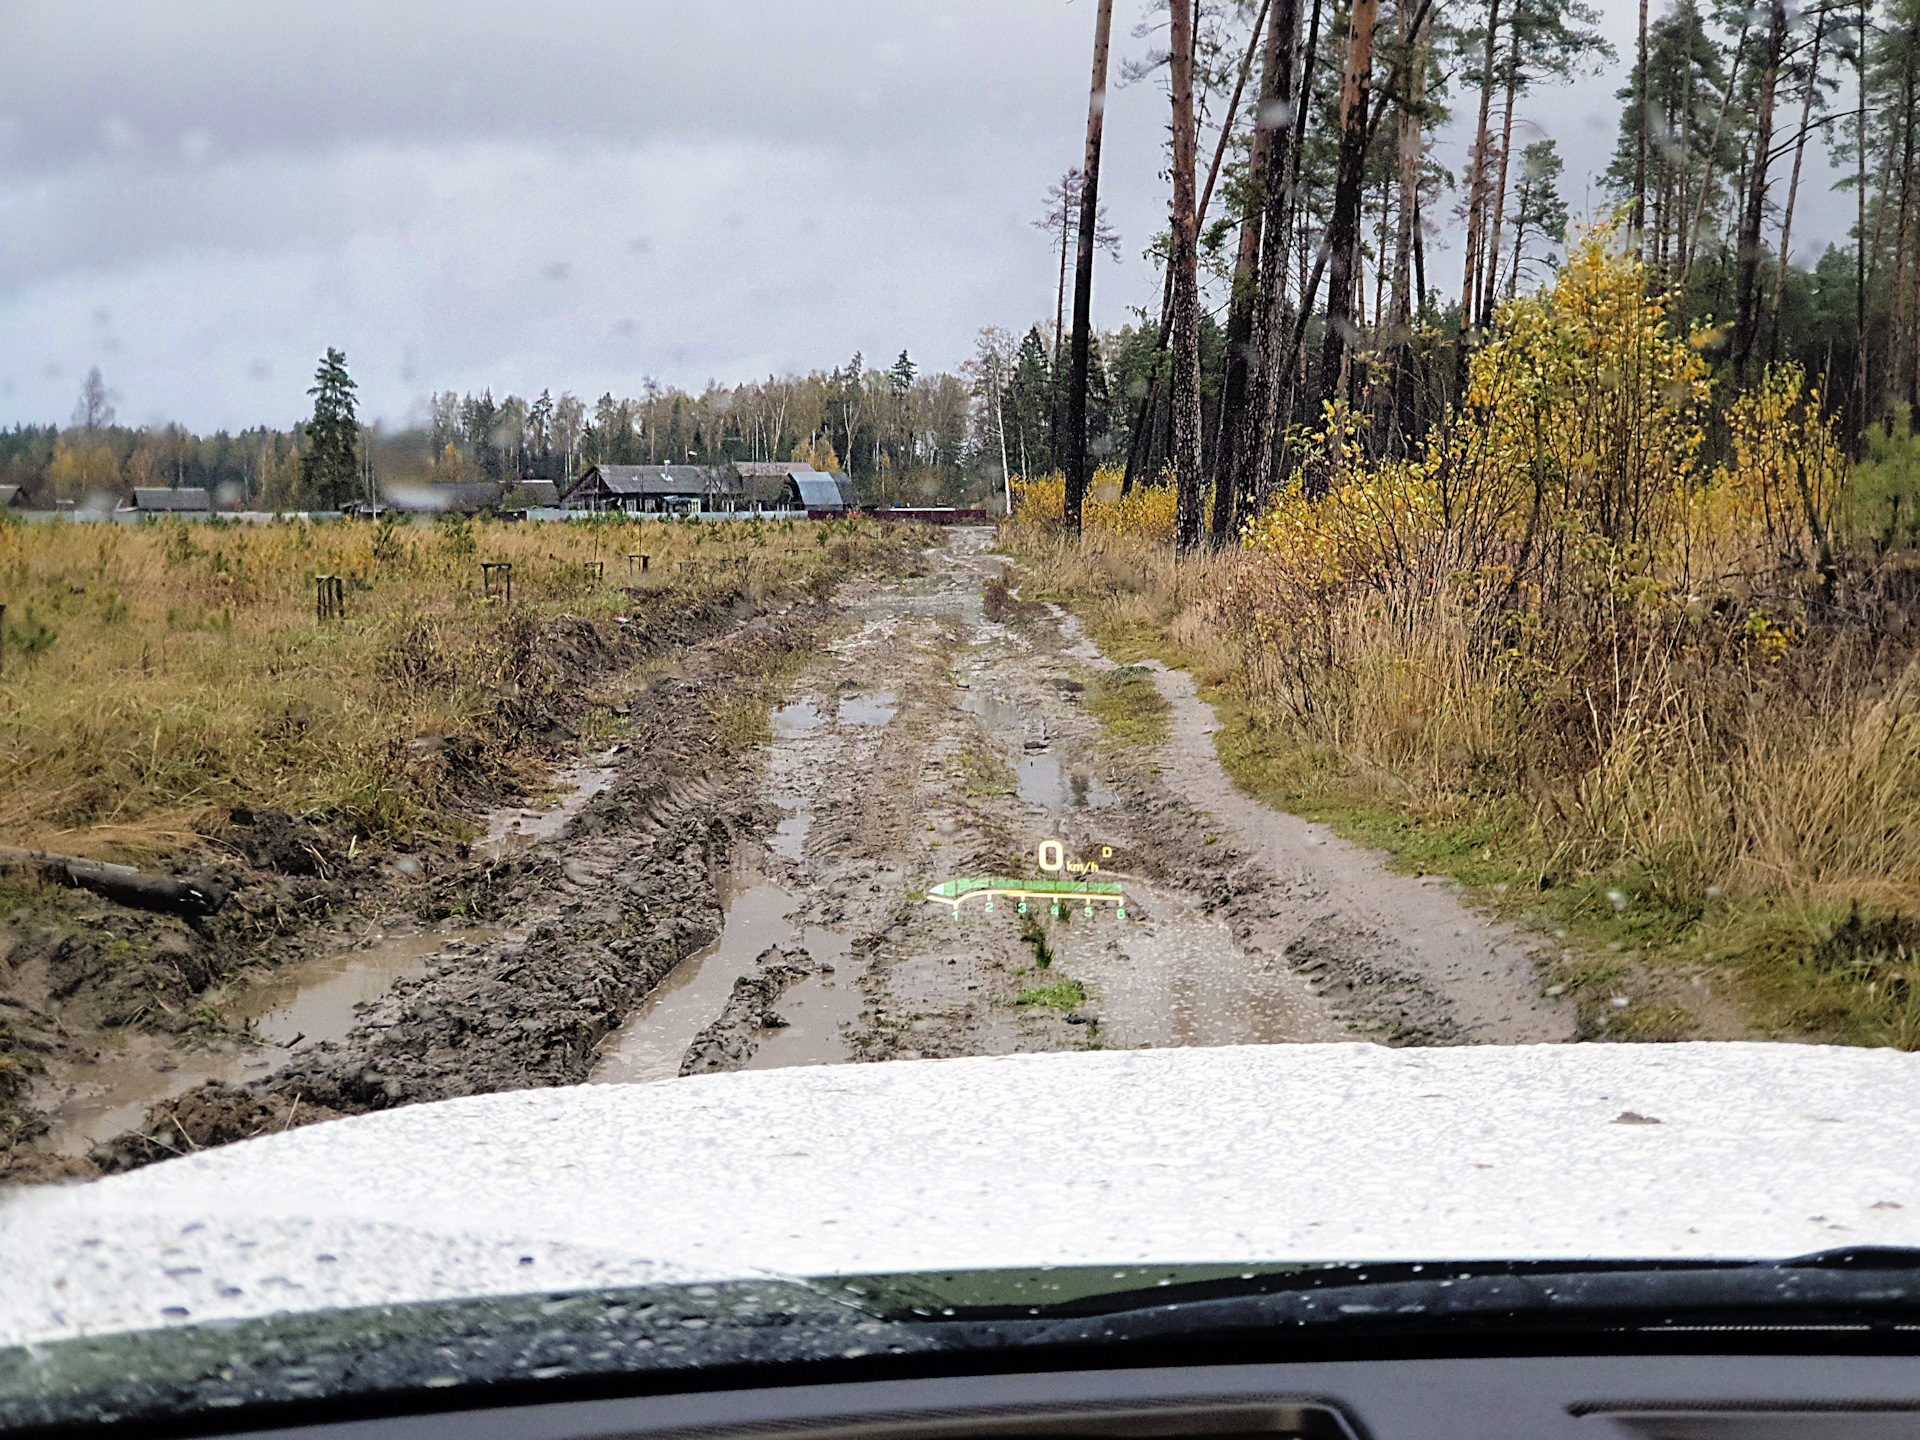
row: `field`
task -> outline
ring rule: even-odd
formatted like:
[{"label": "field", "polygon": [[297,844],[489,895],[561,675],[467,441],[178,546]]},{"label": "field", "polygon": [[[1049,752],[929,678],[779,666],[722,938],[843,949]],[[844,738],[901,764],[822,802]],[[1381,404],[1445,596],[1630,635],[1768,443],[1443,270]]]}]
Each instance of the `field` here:
[{"label": "field", "polygon": [[[579,650],[588,659],[616,632],[663,644],[700,613],[780,591],[818,589],[857,565],[898,551],[908,536],[864,524],[558,524],[447,520],[435,525],[0,525],[0,603],[6,606],[4,655],[0,655],[0,843],[132,861],[196,848],[232,807],[266,807],[312,817],[371,842],[410,833],[460,834],[473,796],[534,779],[533,761],[615,719],[577,690],[581,665],[555,664]],[[316,576],[338,576],[345,614],[320,619]],[[503,571],[489,587],[482,563],[511,565],[512,604]]]}]

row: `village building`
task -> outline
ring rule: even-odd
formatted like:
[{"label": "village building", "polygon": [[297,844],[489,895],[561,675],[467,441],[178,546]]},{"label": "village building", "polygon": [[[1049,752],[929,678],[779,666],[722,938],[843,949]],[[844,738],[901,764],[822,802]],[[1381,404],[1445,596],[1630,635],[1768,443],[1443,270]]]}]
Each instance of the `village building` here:
[{"label": "village building", "polygon": [[212,509],[207,490],[200,487],[135,487],[132,507],[122,507],[122,513],[132,512],[141,517],[192,516],[204,518]]},{"label": "village building", "polygon": [[381,486],[384,501],[396,511],[409,514],[444,514],[472,515],[496,508],[501,504],[503,487],[496,480],[424,483],[400,481],[386,483]]},{"label": "village building", "polygon": [[656,515],[750,512],[755,508],[751,482],[731,467],[676,465],[594,465],[587,470],[565,500],[568,508],[593,512]]},{"label": "village building", "polygon": [[782,508],[807,510],[810,514],[816,512],[839,513],[856,508],[852,483],[843,472],[819,472],[810,466],[790,466],[787,470],[781,500]]},{"label": "village building", "polygon": [[17,485],[0,485],[0,510],[21,510],[26,508],[27,500],[24,488]]},{"label": "village building", "polygon": [[558,506],[560,502],[559,486],[553,481],[540,479],[521,479],[511,486],[501,498],[499,507],[504,511],[522,511],[539,508],[550,508]]}]

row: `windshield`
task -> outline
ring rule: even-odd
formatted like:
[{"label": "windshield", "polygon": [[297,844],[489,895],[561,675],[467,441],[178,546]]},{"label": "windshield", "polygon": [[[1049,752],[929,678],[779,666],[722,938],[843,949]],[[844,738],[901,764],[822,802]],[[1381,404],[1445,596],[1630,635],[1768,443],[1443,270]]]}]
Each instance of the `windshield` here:
[{"label": "windshield", "polygon": [[[344,3],[289,12],[215,0],[138,11],[32,2],[0,49],[0,1272],[0,1346],[147,1343],[227,1324],[239,1355],[298,1317],[430,1313],[457,1330],[465,1304],[765,1284],[824,1324],[926,1329],[913,1304],[848,1299],[845,1276],[1161,1274],[1234,1286],[1303,1266],[1734,1266],[1919,1245],[1920,729],[1915,729],[1920,263],[1913,213],[1914,20],[1892,0],[1724,7],[1677,0],[958,0],[942,5]],[[921,1307],[997,1326],[1023,1301],[945,1297]]]}]

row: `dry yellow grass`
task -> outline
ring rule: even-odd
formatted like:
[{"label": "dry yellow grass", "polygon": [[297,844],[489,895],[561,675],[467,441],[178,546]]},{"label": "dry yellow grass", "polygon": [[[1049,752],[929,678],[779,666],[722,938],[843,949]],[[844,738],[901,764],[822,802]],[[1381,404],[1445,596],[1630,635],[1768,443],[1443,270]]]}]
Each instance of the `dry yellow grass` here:
[{"label": "dry yellow grass", "polygon": [[[366,832],[451,823],[438,809],[431,767],[415,765],[410,740],[475,731],[528,676],[545,624],[565,614],[605,623],[658,624],[716,598],[826,582],[849,566],[905,546],[909,536],[872,524],[513,524],[472,520],[431,526],[281,523],[269,525],[0,525],[0,602],[8,607],[0,687],[0,841],[95,855],[155,853],[189,843],[208,812],[240,803],[330,814]],[[341,576],[347,609],[342,620],[316,620],[315,576]],[[513,606],[484,594],[481,561],[513,564]],[[494,739],[486,763],[514,765],[514,745]],[[628,553],[649,554],[648,572],[629,575]]]}]

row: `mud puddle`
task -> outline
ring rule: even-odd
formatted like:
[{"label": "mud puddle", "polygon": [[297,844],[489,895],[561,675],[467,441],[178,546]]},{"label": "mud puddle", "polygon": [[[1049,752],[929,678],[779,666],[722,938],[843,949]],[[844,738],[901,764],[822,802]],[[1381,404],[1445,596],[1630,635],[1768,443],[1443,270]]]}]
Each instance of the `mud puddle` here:
[{"label": "mud puddle", "polygon": [[744,1069],[763,1069],[844,1063],[851,1057],[845,1029],[857,1021],[864,1003],[849,963],[851,944],[845,936],[817,927],[804,927],[800,932],[800,943],[816,961],[832,967],[832,972],[813,975],[793,985],[780,1000],[777,1010],[787,1025],[767,1032]]},{"label": "mud puddle", "polygon": [[797,862],[801,859],[813,818],[811,804],[803,798],[786,792],[774,796],[773,801],[782,812],[782,817],[768,843],[770,850],[788,860]]},{"label": "mud puddle", "polygon": [[58,1154],[79,1155],[137,1125],[152,1106],[211,1080],[242,1084],[271,1075],[307,1046],[346,1039],[363,1007],[380,999],[396,981],[426,974],[436,959],[452,965],[477,954],[499,931],[498,926],[444,929],[395,937],[373,934],[363,945],[290,966],[231,993],[212,992],[206,1000],[228,1020],[241,1023],[259,1043],[220,1039],[201,1049],[182,1049],[171,1037],[127,1030],[112,1035],[94,1059],[50,1062],[38,1102],[50,1120],[44,1147]]},{"label": "mud puddle", "polygon": [[814,705],[804,700],[774,709],[769,716],[770,731],[777,738],[790,738],[808,733],[819,728],[822,722],[820,714]]},{"label": "mud puddle", "polygon": [[614,762],[624,746],[617,745],[602,754],[561,770],[553,777],[556,787],[569,791],[556,806],[544,809],[518,807],[493,812],[489,814],[487,836],[472,847],[475,854],[496,861],[538,842],[558,837],[591,800],[612,787],[618,772]]},{"label": "mud puddle", "polygon": [[651,993],[616,1037],[607,1042],[592,1076],[593,1083],[641,1083],[677,1077],[692,1040],[724,1010],[737,979],[756,973],[756,959],[770,947],[800,945],[834,968],[834,973],[811,976],[792,987],[780,1000],[779,1013],[789,1024],[767,1032],[747,1068],[836,1063],[848,1057],[839,1026],[859,1013],[859,994],[842,972],[849,945],[846,938],[817,927],[794,924],[795,896],[756,873],[741,873],[722,890],[725,919],[719,940],[677,966]]},{"label": "mud puddle", "polygon": [[1117,796],[1090,768],[1063,765],[1059,758],[1046,754],[1025,755],[1016,766],[1017,794],[1021,800],[1056,813],[1107,808],[1115,804]]},{"label": "mud puddle", "polygon": [[893,719],[898,709],[898,696],[891,692],[880,692],[872,695],[844,697],[839,704],[838,721],[843,724],[866,726],[884,726]]},{"label": "mud puddle", "polygon": [[271,978],[241,992],[221,1008],[229,1018],[242,1021],[266,1044],[291,1051],[296,1045],[345,1040],[360,1008],[382,997],[395,981],[426,974],[436,956],[452,964],[471,956],[500,931],[496,926],[434,931],[393,938],[377,935],[369,946],[322,957],[274,974]]}]

